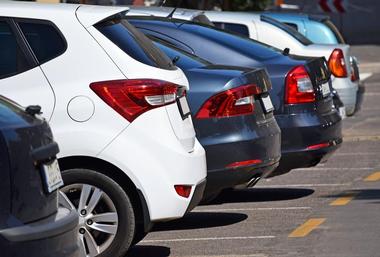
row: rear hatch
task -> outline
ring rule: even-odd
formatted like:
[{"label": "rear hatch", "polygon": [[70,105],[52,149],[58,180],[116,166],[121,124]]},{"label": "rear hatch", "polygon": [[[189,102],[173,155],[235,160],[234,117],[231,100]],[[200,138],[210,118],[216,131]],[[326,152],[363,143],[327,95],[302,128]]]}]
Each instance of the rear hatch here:
[{"label": "rear hatch", "polygon": [[57,190],[50,193],[46,190],[46,186],[42,166],[56,160],[56,155],[58,152],[58,147],[54,141],[51,131],[47,123],[30,115],[25,113],[22,109],[6,99],[0,97],[0,113],[1,135],[8,149],[9,165],[10,169],[11,209],[12,216],[23,223],[27,223],[41,219],[56,213],[57,209]]},{"label": "rear hatch", "polygon": [[195,133],[191,118],[179,110],[188,110],[186,98],[183,95],[183,91],[188,89],[188,82],[182,71],[173,65],[172,61],[162,52],[143,34],[134,27],[126,20],[125,15],[127,8],[113,7],[85,6],[80,6],[77,11],[77,15],[78,19],[104,50],[127,79],[152,79],[165,81],[173,83],[178,86],[178,100],[176,104],[165,105],[166,110],[174,133],[186,151],[190,152],[193,150],[195,142]]}]

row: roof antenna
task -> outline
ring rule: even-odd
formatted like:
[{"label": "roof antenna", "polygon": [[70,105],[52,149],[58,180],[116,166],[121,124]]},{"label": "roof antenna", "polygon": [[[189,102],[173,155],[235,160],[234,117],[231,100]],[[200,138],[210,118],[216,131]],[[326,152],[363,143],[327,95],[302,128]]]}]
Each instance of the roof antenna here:
[{"label": "roof antenna", "polygon": [[166,1],[167,0],[163,0],[160,5],[160,7],[163,7],[165,5]]},{"label": "roof antenna", "polygon": [[282,52],[282,53],[284,56],[288,56],[290,52],[290,49],[289,48],[285,48]]},{"label": "roof antenna", "polygon": [[[174,17],[173,16],[175,12],[182,3],[182,0],[179,0],[177,3],[176,7],[172,10],[166,18],[170,19]],[[165,1],[167,0],[163,0]]]}]

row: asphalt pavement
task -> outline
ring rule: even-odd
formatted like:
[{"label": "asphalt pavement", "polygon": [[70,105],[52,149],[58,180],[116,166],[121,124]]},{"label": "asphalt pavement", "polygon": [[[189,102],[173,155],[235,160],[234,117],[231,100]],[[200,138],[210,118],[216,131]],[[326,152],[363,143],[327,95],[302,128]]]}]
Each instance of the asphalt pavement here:
[{"label": "asphalt pavement", "polygon": [[288,174],[259,182],[255,188],[224,193],[211,204],[198,207],[183,219],[156,225],[151,233],[141,242],[131,250],[128,256],[155,257],[177,256],[188,257],[214,256],[227,257],[286,257],[294,256],[311,257],[380,257],[380,50],[380,46],[355,46],[352,51],[361,61],[362,72],[371,75],[364,82],[362,106],[355,115],[344,120],[344,142],[342,146],[328,162],[312,168],[294,170]]}]

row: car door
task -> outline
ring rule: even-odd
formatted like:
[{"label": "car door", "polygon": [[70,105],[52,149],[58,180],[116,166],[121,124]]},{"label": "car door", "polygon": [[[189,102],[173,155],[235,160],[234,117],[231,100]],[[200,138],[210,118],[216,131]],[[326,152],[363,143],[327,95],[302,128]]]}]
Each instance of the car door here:
[{"label": "car door", "polygon": [[46,119],[50,119],[54,110],[55,100],[55,95],[48,81],[39,65],[38,61],[34,55],[30,50],[30,47],[26,40],[25,36],[21,34],[21,30],[14,20],[9,18],[0,17],[0,90],[0,94],[5,96],[19,103],[24,106],[33,105],[39,105],[42,107],[43,115]]}]

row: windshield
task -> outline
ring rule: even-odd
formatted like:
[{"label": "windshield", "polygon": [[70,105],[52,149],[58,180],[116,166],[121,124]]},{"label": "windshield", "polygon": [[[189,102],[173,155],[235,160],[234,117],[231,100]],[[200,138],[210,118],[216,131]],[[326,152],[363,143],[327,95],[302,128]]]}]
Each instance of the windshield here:
[{"label": "windshield", "polygon": [[171,70],[175,70],[176,68],[172,63],[170,59],[160,50],[142,33],[133,26],[125,19],[121,13],[97,24],[95,26],[99,31],[116,45],[127,54],[136,60],[145,64],[159,68],[164,69]]},{"label": "windshield", "polygon": [[260,17],[261,21],[266,22],[279,28],[289,34],[298,41],[304,45],[308,45],[313,44],[312,41],[311,41],[300,33],[295,29],[289,26],[284,23],[278,21],[274,19],[264,15],[261,15]]}]

